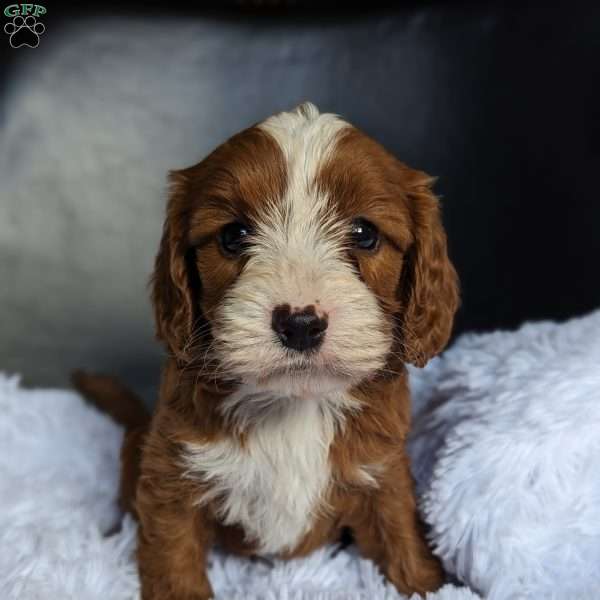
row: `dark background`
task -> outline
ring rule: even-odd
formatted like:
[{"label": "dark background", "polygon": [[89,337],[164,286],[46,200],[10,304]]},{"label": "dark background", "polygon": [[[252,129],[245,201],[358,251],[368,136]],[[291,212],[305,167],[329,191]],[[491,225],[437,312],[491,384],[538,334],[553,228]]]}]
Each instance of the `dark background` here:
[{"label": "dark background", "polygon": [[381,142],[404,161],[439,177],[436,190],[442,198],[451,254],[462,280],[463,300],[455,331],[513,328],[528,319],[567,319],[600,306],[600,212],[598,176],[600,172],[600,4],[579,2],[529,3],[475,2],[365,3],[361,10],[315,3],[209,3],[190,8],[145,3],[61,4],[42,2],[49,12],[41,18],[46,28],[37,48],[10,49],[7,36],[0,31],[1,62],[0,137],[0,369],[23,373],[28,384],[63,385],[72,367],[84,367],[116,373],[151,398],[162,351],[154,341],[146,284],[161,231],[166,170],[192,164],[238,129],[309,99],[323,111],[337,112]]}]

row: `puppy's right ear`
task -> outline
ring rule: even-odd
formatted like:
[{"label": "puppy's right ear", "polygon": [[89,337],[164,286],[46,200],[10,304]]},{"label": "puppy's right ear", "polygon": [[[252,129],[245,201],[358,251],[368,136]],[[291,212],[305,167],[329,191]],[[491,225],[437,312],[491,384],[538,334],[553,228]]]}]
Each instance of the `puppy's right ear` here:
[{"label": "puppy's right ear", "polygon": [[186,351],[186,345],[192,334],[196,309],[186,260],[187,246],[187,212],[186,208],[189,186],[189,181],[184,172],[174,171],[169,174],[170,191],[162,237],[151,281],[151,296],[155,315],[156,337],[165,343],[170,351],[178,360],[186,362],[189,358]]}]

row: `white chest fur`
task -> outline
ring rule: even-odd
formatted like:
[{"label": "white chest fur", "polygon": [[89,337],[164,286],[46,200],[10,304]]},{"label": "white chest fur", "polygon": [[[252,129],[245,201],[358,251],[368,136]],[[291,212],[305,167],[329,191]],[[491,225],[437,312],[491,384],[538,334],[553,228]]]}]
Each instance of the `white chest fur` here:
[{"label": "white chest fur", "polygon": [[[330,479],[329,449],[334,437],[337,425],[343,419],[339,398],[332,402],[310,399],[276,399],[271,397],[263,404],[269,408],[248,430],[244,447],[234,438],[206,444],[188,444],[183,458],[186,469],[185,476],[208,483],[208,491],[198,500],[199,505],[217,497],[220,503],[220,517],[225,524],[236,524],[242,526],[249,541],[257,542],[261,553],[276,553],[292,549],[312,525],[316,513],[322,505]],[[258,404],[254,395],[248,402]]]}]

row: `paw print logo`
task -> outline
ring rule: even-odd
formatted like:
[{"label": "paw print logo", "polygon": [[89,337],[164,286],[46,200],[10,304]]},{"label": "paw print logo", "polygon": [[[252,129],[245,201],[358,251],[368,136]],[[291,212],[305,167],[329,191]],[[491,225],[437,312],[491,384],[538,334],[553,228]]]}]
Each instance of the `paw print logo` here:
[{"label": "paw print logo", "polygon": [[12,48],[18,48],[22,46],[27,46],[31,48],[37,47],[39,43],[40,37],[45,31],[45,26],[32,15],[25,17],[19,16],[15,16],[12,21],[5,24],[4,31],[10,36],[9,40]]}]

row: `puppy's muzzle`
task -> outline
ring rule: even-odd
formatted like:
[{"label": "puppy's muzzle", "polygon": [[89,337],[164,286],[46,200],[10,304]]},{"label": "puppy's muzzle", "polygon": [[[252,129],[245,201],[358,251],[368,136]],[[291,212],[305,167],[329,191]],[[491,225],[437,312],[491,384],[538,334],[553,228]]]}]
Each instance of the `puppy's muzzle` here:
[{"label": "puppy's muzzle", "polygon": [[316,350],[322,343],[328,326],[328,318],[317,315],[314,305],[307,306],[302,309],[296,309],[292,311],[290,305],[286,304],[275,307],[272,313],[272,328],[283,346],[301,352]]}]

